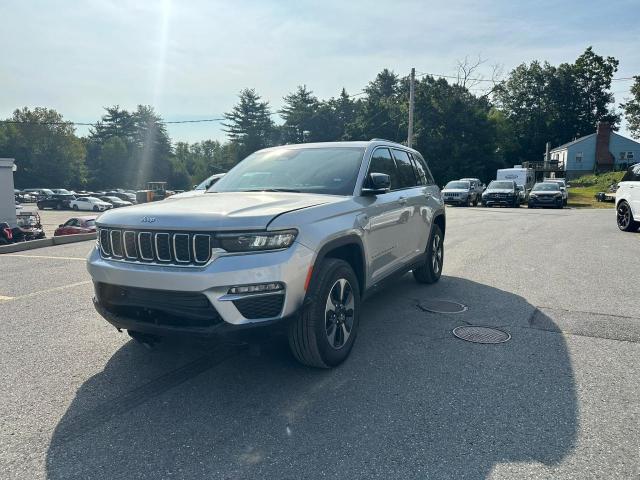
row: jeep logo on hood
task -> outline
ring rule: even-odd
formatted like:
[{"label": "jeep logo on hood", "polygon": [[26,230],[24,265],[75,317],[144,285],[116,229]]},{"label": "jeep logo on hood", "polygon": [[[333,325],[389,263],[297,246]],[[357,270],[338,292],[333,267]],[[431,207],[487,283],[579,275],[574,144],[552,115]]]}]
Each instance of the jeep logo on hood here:
[{"label": "jeep logo on hood", "polygon": [[141,223],[152,223],[156,222],[156,218],[154,217],[145,216],[141,219]]}]

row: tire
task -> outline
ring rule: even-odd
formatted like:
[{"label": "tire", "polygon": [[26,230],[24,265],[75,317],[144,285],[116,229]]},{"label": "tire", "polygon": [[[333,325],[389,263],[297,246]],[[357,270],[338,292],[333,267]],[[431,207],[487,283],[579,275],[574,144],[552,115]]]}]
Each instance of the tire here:
[{"label": "tire", "polygon": [[565,208],[568,204],[568,199],[563,199],[563,205]]},{"label": "tire", "polygon": [[98,212],[99,211],[99,207],[98,206],[94,206],[93,209],[94,212]]},{"label": "tire", "polygon": [[72,210],[78,211],[79,209],[77,204],[74,204],[72,208],[74,209]]},{"label": "tire", "polygon": [[520,203],[519,198],[517,198],[514,203],[513,206],[513,208],[518,208],[520,207]]},{"label": "tire", "polygon": [[360,289],[356,275],[348,263],[339,259],[326,259],[320,265],[312,278],[303,309],[290,323],[288,333],[289,344],[293,355],[301,363],[307,366],[319,368],[329,368],[337,366],[347,358],[353,346],[358,332],[360,308]]},{"label": "tire", "polygon": [[419,283],[426,284],[432,284],[438,281],[441,276],[444,259],[444,247],[443,245],[444,237],[439,226],[434,224],[429,239],[426,251],[426,258],[423,264],[419,267],[413,270],[414,279]]},{"label": "tire", "polygon": [[621,200],[616,208],[616,215],[617,223],[618,227],[621,231],[630,232],[634,231],[638,229],[639,223],[635,221],[630,207],[628,203],[624,200]]},{"label": "tire", "polygon": [[45,207],[41,206],[41,204],[37,203],[36,205],[39,210],[44,210],[44,208]]},{"label": "tire", "polygon": [[62,210],[62,204],[58,203],[57,205],[56,203],[56,210]]},{"label": "tire", "polygon": [[479,203],[478,200],[477,195],[473,202],[473,205],[475,208],[478,204]]},{"label": "tire", "polygon": [[470,197],[467,197],[467,200],[464,206],[467,207],[471,207],[472,203],[472,202]]}]

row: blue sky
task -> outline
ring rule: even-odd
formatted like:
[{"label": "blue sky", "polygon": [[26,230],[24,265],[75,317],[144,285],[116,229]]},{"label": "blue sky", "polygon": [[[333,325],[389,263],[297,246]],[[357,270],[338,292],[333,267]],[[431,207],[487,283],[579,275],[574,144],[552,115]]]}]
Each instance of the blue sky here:
[{"label": "blue sky", "polygon": [[[405,75],[413,66],[420,72],[454,74],[457,61],[468,55],[488,59],[483,74],[489,74],[490,64],[501,64],[506,72],[520,63],[540,59],[554,63],[571,62],[590,44],[598,54],[613,56],[621,60],[617,78],[640,74],[640,4],[638,0],[602,1],[578,0],[411,1],[273,1],[139,0],[134,2],[103,0],[2,0],[0,7],[0,43],[0,117],[5,118],[18,106],[48,106],[60,111],[69,121],[94,122],[102,113],[102,107],[117,104],[129,109],[140,103],[153,105],[166,121],[218,117],[232,107],[241,88],[254,87],[275,109],[281,105],[282,97],[304,83],[322,99],[337,95],[343,86],[351,93],[361,90],[385,66]],[[219,124],[177,124],[169,127],[173,140],[225,139]],[[613,90],[619,103],[626,95],[632,82],[614,82]]]}]

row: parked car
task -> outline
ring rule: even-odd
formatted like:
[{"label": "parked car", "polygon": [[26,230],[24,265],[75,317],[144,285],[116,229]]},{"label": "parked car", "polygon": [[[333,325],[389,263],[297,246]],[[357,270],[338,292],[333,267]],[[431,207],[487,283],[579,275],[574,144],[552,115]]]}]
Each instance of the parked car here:
[{"label": "parked car", "polygon": [[640,229],[640,163],[630,166],[627,171],[619,183],[616,193],[616,215],[618,228],[623,231],[634,231]]},{"label": "parked car", "polygon": [[109,209],[113,207],[111,204],[103,201],[98,198],[94,197],[80,197],[71,201],[70,205],[73,210],[81,210],[104,211]]},{"label": "parked car", "polygon": [[442,195],[443,199],[446,204],[470,206],[476,206],[480,199],[476,189],[472,187],[472,183],[469,181],[464,181],[460,180],[458,181],[452,181],[446,184],[442,190]]},{"label": "parked car", "polygon": [[31,188],[29,189],[23,189],[23,193],[25,193],[31,195],[36,200],[49,196],[53,195],[54,193],[52,190],[43,188]]},{"label": "parked car", "polygon": [[477,197],[479,201],[480,201],[482,193],[483,193],[486,188],[486,186],[480,179],[476,178],[466,177],[468,178],[462,178],[459,180],[464,181],[469,181],[471,184],[471,188],[477,193]]},{"label": "parked car", "polygon": [[105,202],[109,203],[115,208],[124,207],[133,205],[132,202],[123,200],[117,197],[113,196],[103,196],[99,197],[99,199]]},{"label": "parked car", "polygon": [[568,186],[564,178],[547,178],[543,180],[546,182],[557,183],[563,196],[563,204],[565,207],[568,203],[568,189],[567,191]]},{"label": "parked car", "polygon": [[60,225],[54,232],[54,236],[70,235],[75,234],[92,233],[96,232],[96,216],[84,216],[82,217],[75,217]]},{"label": "parked car", "polygon": [[563,196],[558,183],[554,182],[538,182],[533,187],[529,195],[528,204],[529,208],[545,207],[562,208],[564,203]]},{"label": "parked car", "polygon": [[482,195],[482,205],[489,207],[496,205],[501,205],[511,207],[520,207],[520,194],[515,181],[511,180],[492,180]]},{"label": "parked car", "polygon": [[111,191],[103,193],[99,196],[110,196],[115,197],[121,200],[129,202],[132,204],[136,204],[136,195],[129,192],[114,191]]},{"label": "parked car", "polygon": [[70,209],[70,202],[76,199],[75,195],[67,194],[54,194],[49,196],[41,198],[37,201],[37,205],[38,209],[43,210],[49,208],[59,210],[66,209]]},{"label": "parked car", "polygon": [[52,190],[55,194],[64,195],[75,195],[75,193],[74,191],[70,191],[66,189],[61,188],[59,189],[52,189]]},{"label": "parked car", "polygon": [[205,192],[213,185],[224,176],[224,173],[216,173],[193,187],[193,190],[189,190],[188,192],[177,193],[167,198],[170,199],[196,197],[203,194]]},{"label": "parked car", "polygon": [[336,366],[347,358],[357,334],[362,300],[384,281],[410,270],[419,283],[436,283],[441,275],[444,257],[445,211],[441,195],[422,156],[416,151],[389,141],[376,140],[364,142],[344,142],[290,145],[258,151],[244,159],[211,188],[212,201],[204,195],[176,201],[150,203],[106,212],[97,220],[99,243],[88,257],[88,269],[95,285],[95,308],[106,320],[142,342],[153,342],[157,335],[197,334],[274,324],[285,320],[292,354],[303,364],[326,368]]}]

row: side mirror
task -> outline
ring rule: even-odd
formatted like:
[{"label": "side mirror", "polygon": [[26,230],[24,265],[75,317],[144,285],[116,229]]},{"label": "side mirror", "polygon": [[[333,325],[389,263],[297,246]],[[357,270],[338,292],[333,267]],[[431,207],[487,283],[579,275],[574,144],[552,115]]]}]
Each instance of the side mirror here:
[{"label": "side mirror", "polygon": [[391,180],[390,176],[386,174],[373,172],[368,175],[366,179],[365,184],[362,190],[363,195],[373,195],[382,194],[388,192],[390,188]]},{"label": "side mirror", "polygon": [[63,226],[63,224],[59,224],[59,228],[62,228]]}]

